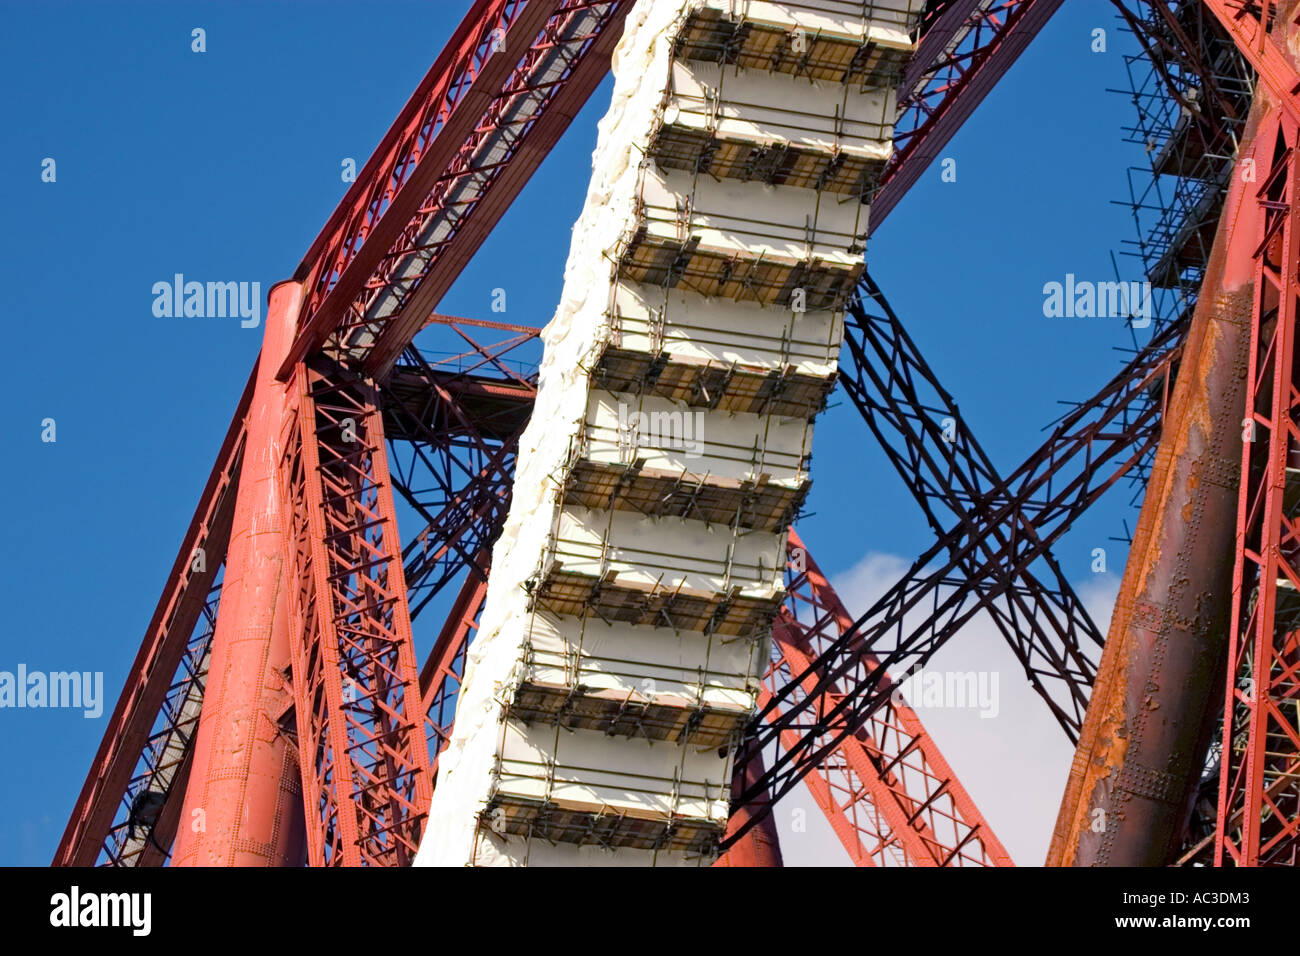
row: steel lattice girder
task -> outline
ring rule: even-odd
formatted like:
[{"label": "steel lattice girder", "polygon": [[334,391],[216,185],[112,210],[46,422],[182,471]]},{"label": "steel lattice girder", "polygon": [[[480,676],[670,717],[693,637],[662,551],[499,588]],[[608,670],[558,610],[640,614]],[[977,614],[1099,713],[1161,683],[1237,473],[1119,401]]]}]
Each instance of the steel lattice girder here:
[{"label": "steel lattice girder", "polygon": [[[1165,388],[1186,324],[1170,324],[1092,399],[1065,416],[1046,442],[999,487],[993,489],[970,508],[962,520],[920,557],[904,577],[783,691],[776,693],[751,724],[757,752],[766,752],[787,728],[799,730],[799,743],[786,748],[743,800],[767,788],[777,801],[890,699],[881,682],[887,668],[906,672],[928,660],[960,627],[1006,589],[1001,583],[976,596],[974,581],[995,576],[994,566],[1000,564],[1012,577],[1045,553],[1081,513],[1135,465],[1158,440],[1161,405],[1149,401],[1151,390]],[[1011,528],[1013,537],[992,559],[978,564],[973,575],[952,576],[962,561],[998,526]],[[820,708],[820,695],[834,685],[843,689],[843,699],[830,708]],[[799,690],[810,674],[816,677],[813,692]],[[882,666],[869,666],[864,654],[875,654]],[[951,552],[947,561],[928,571],[944,552]],[[774,720],[768,714],[779,707],[782,713]]]},{"label": "steel lattice girder", "polygon": [[[1215,835],[1186,848],[1182,861],[1204,860],[1207,844],[1212,844],[1216,862],[1254,863],[1276,849],[1285,860],[1296,835],[1287,815],[1295,810],[1277,782],[1293,778],[1296,731],[1287,732],[1280,721],[1272,729],[1281,731],[1270,760],[1259,757],[1268,747],[1250,753],[1255,734],[1267,734],[1269,704],[1260,701],[1273,675],[1265,662],[1295,653],[1284,635],[1275,635],[1268,616],[1276,611],[1276,593],[1259,595],[1251,617],[1244,620],[1241,613],[1248,580],[1260,569],[1259,589],[1276,588],[1279,555],[1245,550],[1261,534],[1277,543],[1290,537],[1290,529],[1277,527],[1287,491],[1285,473],[1287,447],[1278,434],[1282,414],[1270,402],[1290,390],[1290,374],[1284,374],[1277,358],[1269,370],[1277,375],[1271,395],[1260,402],[1256,377],[1257,352],[1245,348],[1251,368],[1246,384],[1252,428],[1264,421],[1274,424],[1270,434],[1273,491],[1264,491],[1256,486],[1257,476],[1251,475],[1251,444],[1243,449],[1237,516],[1236,557],[1229,631],[1233,634],[1221,731],[1220,786]],[[1200,692],[1178,695],[1180,667],[1147,660],[1144,669],[1157,668],[1152,678],[1140,669],[1130,681],[1119,680],[1107,708],[1123,716],[1145,708],[1143,687],[1133,682],[1159,680],[1168,670],[1173,677],[1169,691],[1157,697],[1171,697],[1172,713],[1164,727],[1185,727],[1184,735],[1158,734],[1134,759],[1132,742],[1117,752],[1107,746],[1110,733],[1102,714],[1089,714],[1085,729],[1085,744],[1092,728],[1091,753],[1081,753],[1063,804],[1051,858],[1089,862],[1112,858],[1112,846],[1119,845],[1129,860],[1163,855],[1163,832],[1178,824],[1154,794],[1138,793],[1147,800],[1139,806],[1136,830],[1130,840],[1107,839],[1083,849],[1079,817],[1095,798],[1096,787],[1082,768],[1100,765],[1104,774],[1117,775],[1131,761],[1138,766],[1168,766],[1181,776],[1190,764],[1189,748],[1200,746],[1194,735],[1202,721],[1197,711],[1203,705],[1214,707]],[[1220,272],[1237,274],[1230,282],[1208,271],[1205,287],[1214,293],[1213,310],[1237,329],[1243,296],[1253,310],[1252,333],[1257,346],[1263,320],[1259,309],[1271,280],[1259,257],[1266,256],[1276,265],[1288,259],[1281,284],[1285,290],[1295,279],[1295,249],[1268,249],[1260,212],[1271,211],[1279,228],[1290,216],[1277,214],[1282,204],[1278,196],[1266,196],[1267,189],[1291,178],[1289,157],[1280,173],[1277,163],[1255,163],[1272,169],[1264,187],[1242,186],[1260,176],[1259,170],[1234,181],[1237,207],[1231,218],[1225,218],[1215,250]],[[1274,137],[1280,124],[1292,130],[1300,116],[1300,78],[1287,51],[1295,38],[1294,4],[1251,4],[1204,0],[1204,6],[1212,13],[1256,71],[1270,97],[1256,98],[1256,113],[1266,104],[1273,107],[1260,128],[1261,134]],[[1204,676],[1215,663],[1224,663],[1212,641],[1215,610],[1212,600],[1207,609],[1196,603],[1196,620],[1211,622],[1211,634],[1192,633],[1193,641],[1207,646],[1191,660],[1180,660],[1181,675]],[[1219,409],[1211,405],[1208,413],[1203,406],[1192,410],[1203,421],[1209,414],[1207,430],[1231,425],[1222,419],[1232,405]],[[1279,328],[1292,321],[1285,314],[1294,309],[1293,294],[1284,291],[1269,308],[1280,312]],[[1177,459],[1193,479],[1204,465],[1202,457],[1189,453]],[[1199,500],[1197,529],[1220,522],[1206,521],[1203,509],[1222,510]],[[1238,679],[1256,680],[1249,668],[1263,664],[1261,682],[1237,686]],[[1242,268],[1242,254],[1253,248],[1257,269]],[[1262,815],[1273,829],[1266,846],[1261,840]],[[1102,810],[1114,805],[1114,790],[1102,792]],[[1264,203],[1260,209],[1244,194],[1258,190]],[[1255,141],[1256,148],[1269,151],[1273,143],[1265,139]],[[1167,526],[1179,519],[1173,510],[1163,516]],[[1166,624],[1162,619],[1154,637],[1158,641]],[[1265,514],[1252,514],[1250,508],[1262,505]],[[1153,557],[1149,574],[1160,574]],[[1271,785],[1265,781],[1269,774],[1278,774]],[[1231,350],[1232,345],[1219,342],[1217,348]],[[1231,342],[1234,333],[1216,336]],[[1278,336],[1284,341],[1288,333],[1282,328]],[[1119,669],[1131,669],[1133,665],[1126,661]],[[1279,565],[1285,568],[1288,558],[1284,555]],[[1207,549],[1217,554],[1212,540]],[[1142,643],[1153,642],[1149,632]]]},{"label": "steel lattice girder", "polygon": [[[296,274],[309,290],[300,333],[280,374],[332,337],[333,347],[382,378],[565,128],[608,69],[609,58],[632,0],[480,0],[469,13],[343,201]],[[455,255],[449,268],[442,258]]]},{"label": "steel lattice girder", "polygon": [[1254,227],[1255,264],[1246,412],[1252,441],[1243,442],[1221,759],[1221,775],[1215,847],[1215,865],[1295,865],[1300,859],[1300,791],[1295,770],[1300,762],[1300,644],[1296,629],[1300,624],[1300,514],[1296,507],[1300,476],[1300,431],[1294,418],[1300,402],[1295,354],[1300,293],[1300,229],[1297,158],[1300,136],[1296,121],[1279,107],[1262,121],[1257,141],[1270,158],[1268,173],[1262,173],[1253,215],[1237,222],[1236,229]]},{"label": "steel lattice girder", "polygon": [[874,231],[920,176],[1058,8],[1063,0],[951,0],[928,27],[900,85],[895,137],[896,151],[883,173],[877,194],[872,200],[869,230]]},{"label": "steel lattice girder", "polygon": [[[973,503],[996,493],[1003,483],[993,464],[972,435],[955,402],[939,382],[874,281],[865,276],[859,294],[850,305],[844,333],[847,356],[841,363],[840,383],[920,505],[935,535],[942,536],[952,519],[961,520]],[[960,571],[972,577],[981,593],[997,583],[1004,589],[1004,599],[986,604],[991,616],[1030,680],[1072,742],[1076,742],[1096,670],[1084,647],[1100,648],[1104,639],[1049,550],[1042,561],[1051,576],[1051,586],[1037,579],[1027,567],[1015,580],[996,563],[992,579],[974,576],[975,567],[1006,546],[1012,529],[995,526],[959,564]],[[961,542],[954,540],[951,550],[956,554]],[[935,507],[949,512],[942,520]]]},{"label": "steel lattice girder", "polygon": [[[463,574],[461,588],[419,676],[434,771],[449,738],[468,645],[485,601],[490,554],[508,511],[519,438],[530,416],[537,384],[512,371],[505,358],[511,350],[535,339],[539,330],[442,316],[438,320],[454,326],[471,346],[471,352],[446,360],[438,365],[469,365],[452,371],[430,365],[414,347],[407,350],[405,363],[396,368],[382,396],[392,459],[397,462],[392,484],[426,525],[406,543],[403,554],[411,617],[414,621],[445,587]],[[485,346],[473,341],[464,328],[483,326],[516,333],[505,341]]]},{"label": "steel lattice girder", "polygon": [[140,649],[130,670],[55,856],[53,865],[86,866],[94,864],[109,840],[115,814],[134,797],[129,787],[147,761],[151,739],[169,722],[166,704],[177,675],[183,670],[192,634],[200,622],[227,548],[246,433],[246,416],[252,397],[254,379],[250,376],[193,518],[182,542]]},{"label": "steel lattice girder", "polygon": [[[969,866],[1012,865],[1009,857],[912,709],[891,691],[892,683],[884,674],[881,687],[891,690],[889,703],[832,749],[805,782],[856,865]],[[793,528],[790,533],[790,564],[787,575],[787,599],[773,630],[773,663],[764,678],[760,706],[789,686],[818,695],[817,708],[832,709],[842,696],[835,686],[819,689],[809,667],[824,647],[850,629],[853,620]],[[791,747],[799,743],[798,731],[790,727],[782,733],[781,744]],[[875,669],[880,663],[870,654],[864,656],[864,666]],[[779,709],[769,711],[769,720],[779,720]]]},{"label": "steel lattice girder", "polygon": [[307,819],[308,857],[310,865],[405,865],[415,856],[431,794],[429,758],[391,485],[387,467],[383,421],[374,384],[322,359],[315,369],[300,364],[292,381],[297,410],[280,466],[281,498],[286,521],[286,583],[290,592],[290,641],[295,711]]},{"label": "steel lattice girder", "polygon": [[188,779],[195,735],[202,703],[220,595],[220,585],[213,586],[160,711],[156,728],[142,752],[139,768],[127,786],[112,828],[104,841],[100,861],[111,866],[159,866],[166,860],[179,818],[182,799]]},{"label": "steel lattice girder", "polygon": [[[221,535],[211,534],[212,516],[230,515],[239,462],[230,455],[229,436],[196,509],[196,516],[146,636],[60,845],[55,863],[91,862],[108,833],[110,822],[159,714],[174,668],[184,655],[189,632],[174,616],[177,605],[196,618],[205,589],[184,572],[193,554],[190,539],[206,541],[210,567],[215,567]],[[481,73],[484,36],[499,38],[522,1],[478,0],[306,255],[296,277],[301,281],[312,280],[317,301],[332,289],[357,255],[383,257],[380,242],[360,253],[378,217],[390,209],[398,187],[412,181],[411,172],[446,127],[450,108],[487,89]],[[561,91],[546,102],[543,112],[520,123],[528,130],[527,150],[477,169],[457,168],[466,176],[490,179],[486,193],[472,197],[483,210],[442,245],[437,269],[421,289],[448,288],[604,74],[629,0],[614,4],[568,4],[567,11],[601,8],[591,35],[581,36],[583,57],[552,84]],[[978,26],[984,39],[973,45],[982,49],[1015,24],[1006,19],[942,16],[959,3],[955,0],[927,24],[944,23],[944,44],[931,40],[912,63],[912,83],[929,76],[915,94],[939,105],[930,110],[964,118],[970,110],[951,108],[967,96],[983,97],[976,84],[933,79],[946,69],[959,71],[962,54],[953,53]],[[410,325],[386,347],[385,361],[398,354],[420,324],[419,310],[411,309]],[[876,226],[903,191],[897,174],[872,222]],[[990,84],[1015,58],[990,58],[979,79]],[[237,408],[229,433],[241,436],[251,388]],[[440,155],[469,155],[478,140],[471,136],[447,151],[439,144]],[[939,123],[926,134],[933,143],[942,144],[957,126]],[[514,77],[507,79],[506,96],[520,93]],[[324,319],[318,322],[321,339],[330,332]],[[281,369],[282,378],[291,372],[292,357]],[[907,133],[907,118],[900,118],[899,133]],[[437,104],[435,89],[450,97]],[[543,46],[556,36],[553,28],[542,41]],[[303,337],[298,350],[304,355],[309,348]],[[490,105],[500,95],[483,93]],[[340,315],[347,304],[339,298]]]},{"label": "steel lattice girder", "polygon": [[412,596],[411,617],[417,616],[464,568],[477,564],[475,556],[494,542],[507,512],[518,440],[530,415],[536,384],[511,370],[504,358],[510,351],[535,339],[538,329],[492,325],[516,333],[505,341],[486,346],[473,342],[464,328],[488,324],[469,320],[439,318],[459,332],[472,346],[471,352],[431,366],[415,348],[407,348],[405,363],[397,367],[381,393],[394,473],[394,487],[426,525],[405,542],[404,557],[408,590]]}]

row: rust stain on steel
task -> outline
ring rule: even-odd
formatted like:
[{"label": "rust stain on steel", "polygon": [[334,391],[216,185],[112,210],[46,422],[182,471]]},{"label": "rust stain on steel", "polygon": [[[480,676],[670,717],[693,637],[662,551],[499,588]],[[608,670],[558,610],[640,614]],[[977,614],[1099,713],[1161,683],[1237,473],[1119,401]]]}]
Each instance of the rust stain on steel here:
[{"label": "rust stain on steel", "polygon": [[[1048,854],[1047,865],[1153,866],[1167,864],[1176,850],[1220,700],[1231,594],[1245,384],[1253,293],[1253,229],[1232,230],[1234,223],[1252,223],[1255,186],[1234,175],[1185,347],[1094,688]],[[1261,93],[1252,108],[1238,155],[1250,156],[1265,104]]]}]

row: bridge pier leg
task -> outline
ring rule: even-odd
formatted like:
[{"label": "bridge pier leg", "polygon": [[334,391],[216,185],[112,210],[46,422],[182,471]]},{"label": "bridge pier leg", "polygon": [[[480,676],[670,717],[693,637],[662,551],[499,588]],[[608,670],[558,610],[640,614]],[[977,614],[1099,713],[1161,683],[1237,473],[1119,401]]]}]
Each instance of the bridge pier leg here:
[{"label": "bridge pier leg", "polygon": [[291,739],[293,695],[289,685],[289,605],[283,570],[282,512],[276,484],[282,425],[288,403],[288,386],[274,377],[292,342],[302,297],[300,284],[282,281],[271,290],[241,472],[207,684],[194,749],[193,765],[175,841],[173,865],[238,866],[299,866],[305,861],[305,832],[298,753]]}]

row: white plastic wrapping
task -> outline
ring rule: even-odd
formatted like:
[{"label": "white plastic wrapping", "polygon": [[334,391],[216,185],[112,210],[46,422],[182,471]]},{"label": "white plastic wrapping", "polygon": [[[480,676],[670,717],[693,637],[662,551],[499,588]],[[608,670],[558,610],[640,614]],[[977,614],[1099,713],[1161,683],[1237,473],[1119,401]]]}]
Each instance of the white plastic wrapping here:
[{"label": "white plastic wrapping", "polygon": [[617,347],[650,351],[654,343],[652,329],[657,319],[662,319],[662,334],[657,346],[677,361],[693,361],[771,369],[789,366],[798,373],[820,377],[834,374],[843,330],[843,314],[826,311],[795,312],[777,307],[755,309],[752,303],[736,303],[722,298],[704,299],[692,293],[622,281],[615,292],[615,316],[611,331],[611,344]]},{"label": "white plastic wrapping", "polygon": [[560,469],[587,409],[587,377],[581,364],[605,332],[614,265],[610,258],[634,217],[644,131],[650,128],[661,102],[672,51],[673,24],[681,18],[689,1],[638,3],[628,15],[623,36],[612,57],[616,83],[610,107],[601,121],[586,204],[575,228],[560,306],[543,333],[544,350],[535,409],[521,440],[510,512],[494,550],[488,596],[476,639],[470,648],[452,738],[442,757],[428,827],[415,862],[424,865],[465,865],[473,861],[478,815],[489,797],[503,710],[501,703],[527,633],[529,613],[523,582],[532,575],[546,546],[558,490],[551,476]]},{"label": "white plastic wrapping", "polygon": [[[867,207],[810,189],[725,180],[659,168],[644,156],[671,87],[673,39],[691,9],[707,6],[780,25],[907,47],[907,14],[919,0],[878,2],[881,23],[863,25],[861,0],[796,0],[780,4],[747,0],[644,0],[632,9],[613,59],[614,99],[601,123],[586,203],[574,231],[561,303],[543,333],[544,352],[534,413],[521,441],[511,509],[494,551],[487,602],[468,658],[451,740],[443,753],[427,831],[415,862],[419,865],[700,865],[709,859],[682,851],[614,850],[502,835],[478,823],[493,793],[520,806],[544,800],[644,819],[690,818],[695,826],[721,828],[726,820],[733,757],[724,750],[504,718],[521,680],[748,711],[768,652],[763,635],[741,638],[552,615],[530,608],[529,588],[556,570],[603,579],[612,587],[657,587],[775,602],[782,592],[785,531],[745,531],[700,521],[560,505],[559,480],[575,447],[597,462],[628,462],[629,449],[618,439],[630,414],[701,420],[700,445],[637,441],[631,453],[653,468],[800,487],[812,430],[806,421],[677,405],[652,395],[633,397],[592,390],[588,374],[603,346],[662,350],[692,360],[732,362],[829,378],[835,372],[842,316],[725,301],[619,281],[617,259],[642,226],[653,241],[695,241],[706,254],[799,264],[812,260],[847,273],[860,266]],[[892,92],[839,90],[790,77],[739,76],[735,70],[720,81],[759,103],[752,115],[732,108],[723,118],[739,136],[800,136],[810,148],[824,148],[838,136],[860,155],[887,156]],[[674,78],[701,98],[723,69],[694,66]],[[812,123],[789,125],[785,110],[840,111],[841,124]]]}]

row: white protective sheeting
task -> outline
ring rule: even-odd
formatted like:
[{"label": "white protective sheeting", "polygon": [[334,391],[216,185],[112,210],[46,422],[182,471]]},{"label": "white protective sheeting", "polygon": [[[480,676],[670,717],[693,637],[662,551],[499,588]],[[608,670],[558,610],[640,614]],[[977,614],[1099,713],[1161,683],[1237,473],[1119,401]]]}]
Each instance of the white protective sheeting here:
[{"label": "white protective sheeting", "polygon": [[[697,177],[680,170],[661,170],[652,165],[645,166],[641,193],[646,238],[671,243],[698,238],[698,251],[711,255],[795,264],[812,258],[848,272],[861,265],[868,207],[856,201],[841,201],[812,189]],[[687,208],[682,202],[687,196],[692,200]]]},{"label": "white protective sheeting", "polygon": [[892,89],[857,90],[841,84],[811,82],[801,77],[728,67],[715,63],[677,61],[673,64],[671,97],[663,122],[688,129],[711,130],[724,139],[749,141],[763,146],[782,141],[798,147],[841,152],[882,161],[891,155],[896,96]]},{"label": "white protective sheeting", "polygon": [[[770,369],[790,366],[795,372],[824,378],[835,372],[843,329],[842,314],[826,311],[798,313],[776,307],[757,309],[750,303],[736,303],[722,298],[704,299],[692,293],[622,281],[615,291],[614,315],[608,339],[616,347],[652,352],[656,344],[673,359]],[[662,322],[662,331],[657,341],[654,332],[656,322]]]},{"label": "white protective sheeting", "polygon": [[499,762],[499,793],[536,799],[544,797],[567,804],[585,804],[664,815],[675,814],[711,820],[720,826],[725,825],[730,787],[726,772],[727,761],[713,749],[671,746],[642,739],[620,739],[593,733],[572,732],[550,727],[534,732],[509,722],[505,723]]},{"label": "white protective sheeting", "polygon": [[[692,361],[732,363],[832,380],[843,322],[840,313],[795,311],[794,298],[767,307],[634,284],[619,278],[619,260],[634,243],[681,244],[720,260],[809,265],[852,276],[860,267],[868,210],[862,203],[800,187],[699,176],[658,166],[646,152],[677,87],[675,121],[688,123],[686,102],[713,103],[712,131],[760,141],[796,139],[808,150],[850,150],[871,159],[887,157],[892,93],[843,89],[786,76],[766,76],[697,63],[673,67],[674,38],[691,13],[706,7],[780,28],[907,49],[909,18],[920,0],[790,0],[643,0],[632,9],[614,59],[614,100],[601,123],[587,200],[574,232],[560,307],[542,334],[545,347],[535,411],[521,441],[511,509],[494,551],[487,603],[468,659],[451,742],[443,753],[428,827],[416,861],[420,865],[708,865],[710,840],[726,823],[732,772],[731,748],[693,744],[691,735],[655,740],[564,726],[535,708],[527,724],[509,714],[512,703],[567,688],[592,698],[647,701],[685,713],[704,705],[723,715],[722,738],[754,704],[769,642],[761,626],[731,638],[704,630],[706,618],[681,617],[684,628],[608,622],[581,608],[597,594],[679,593],[773,605],[783,592],[786,530],[744,531],[739,510],[731,524],[561,504],[562,479],[576,448],[590,461],[616,467],[639,458],[648,469],[716,477],[735,493],[742,483],[803,487],[812,426],[807,421],[680,404],[652,395],[614,395],[591,386],[596,357],[607,345]],[[549,808],[578,821],[561,839],[586,840],[583,821],[633,820],[625,841],[651,846],[659,829],[680,821],[693,851],[580,846],[527,835],[550,819]],[[534,609],[530,594],[562,575],[565,581],[601,582],[590,598],[550,605],[574,617]]]},{"label": "white protective sheeting", "polygon": [[[574,230],[560,306],[542,334],[544,349],[535,409],[521,440],[510,512],[494,550],[487,602],[468,658],[452,738],[439,760],[439,774],[427,829],[415,862],[425,865],[465,865],[474,862],[478,816],[491,792],[505,698],[528,631],[528,596],[522,584],[536,572],[539,556],[545,551],[558,490],[551,476],[561,469],[588,406],[587,379],[582,363],[605,334],[614,265],[610,258],[635,216],[644,135],[658,115],[671,59],[674,24],[681,19],[690,1],[638,3],[628,15],[623,37],[613,55],[615,85],[611,105],[600,124],[587,200]],[[583,847],[584,852],[570,855],[609,862],[614,853]],[[527,851],[517,848],[500,855],[504,862],[522,860]],[[645,864],[655,855],[631,853]]]},{"label": "white protective sheeting", "polygon": [[533,615],[519,679],[541,684],[569,687],[581,685],[594,693],[611,693],[651,701],[672,698],[721,709],[749,710],[754,690],[752,674],[762,661],[763,642],[730,639],[717,635],[703,637],[694,633],[639,627],[621,623],[607,623],[595,617],[582,619],[541,614]]},{"label": "white protective sheeting", "polygon": [[737,588],[741,597],[768,599],[782,594],[785,551],[785,532],[750,532],[738,536],[730,528],[677,518],[646,519],[626,510],[609,512],[566,506],[560,512],[553,556],[564,571],[598,578],[612,571],[615,584],[628,587],[678,589],[694,593],[725,593]]},{"label": "white protective sheeting", "polygon": [[804,464],[811,451],[811,428],[805,420],[737,413],[727,416],[711,415],[700,409],[680,406],[657,396],[639,396],[628,400],[608,392],[592,389],[586,424],[586,458],[595,462],[628,464],[638,458],[646,468],[754,482],[766,474],[771,482],[797,488],[808,475]]},{"label": "white protective sheeting", "polygon": [[697,6],[719,11],[727,16],[755,23],[767,24],[788,32],[800,29],[807,33],[838,37],[857,43],[868,41],[905,50],[910,49],[910,26],[922,0],[833,0],[702,0]]}]

